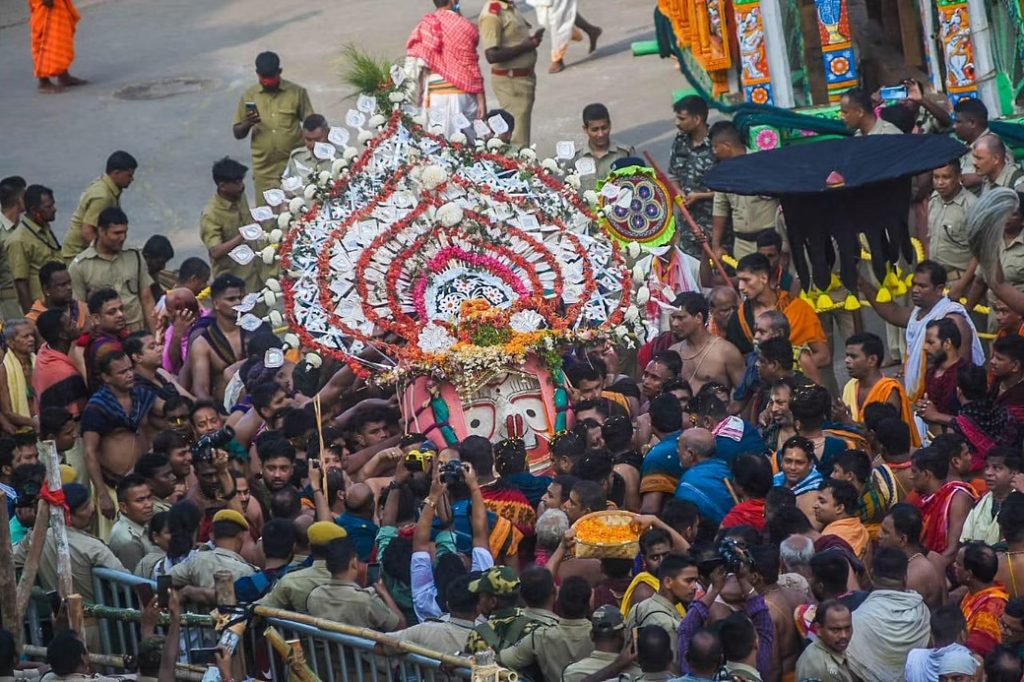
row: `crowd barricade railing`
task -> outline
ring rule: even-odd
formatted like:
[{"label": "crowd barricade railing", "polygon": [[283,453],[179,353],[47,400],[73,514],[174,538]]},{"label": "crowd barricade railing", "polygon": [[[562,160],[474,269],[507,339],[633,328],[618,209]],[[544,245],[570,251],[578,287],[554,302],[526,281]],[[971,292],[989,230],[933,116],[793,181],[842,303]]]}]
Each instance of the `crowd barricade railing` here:
[{"label": "crowd barricade railing", "polygon": [[[470,679],[472,660],[451,654],[433,651],[372,630],[292,612],[256,605],[253,609],[256,620],[249,623],[246,640],[249,645],[246,655],[250,664],[262,661],[262,672],[275,682],[289,682],[289,671],[261,636],[267,626],[274,626],[287,640],[297,640],[302,646],[308,665],[318,677],[326,682],[436,682]],[[108,668],[123,667],[112,663],[137,652],[140,641],[140,593],[156,592],[156,582],[117,570],[93,567],[94,602],[85,604],[86,623],[98,629],[101,651],[93,651],[97,658],[95,662]],[[36,587],[26,614],[25,641],[33,656],[44,655],[45,645],[52,635],[52,618],[47,607],[49,596]],[[209,615],[188,613],[182,616],[180,665],[188,664],[190,649],[216,646],[220,637]]]},{"label": "crowd barricade railing", "polygon": [[[148,590],[142,589],[144,593],[156,594],[156,582],[122,571],[94,566],[92,570],[94,589],[94,607],[91,611],[96,619],[99,629],[101,645],[105,654],[129,654],[137,651],[140,638],[140,625],[137,618],[115,618],[113,613],[104,613],[103,608],[141,611],[143,605],[139,596],[139,586],[148,586]],[[181,629],[181,653],[178,661],[189,662],[191,649],[215,646],[219,636],[213,627],[212,620],[199,614],[183,614]]]},{"label": "crowd barricade railing", "polygon": [[[435,652],[375,631],[342,623],[272,608],[256,606],[254,611],[264,625],[250,630],[254,652],[260,645],[260,634],[266,626],[272,626],[287,640],[297,640],[301,644],[307,665],[323,682],[439,682],[446,680],[470,679],[471,660],[450,654]],[[280,665],[272,665],[268,671],[273,682],[287,682],[290,673]],[[266,650],[269,660],[276,659],[268,642],[262,642],[262,648]]]}]

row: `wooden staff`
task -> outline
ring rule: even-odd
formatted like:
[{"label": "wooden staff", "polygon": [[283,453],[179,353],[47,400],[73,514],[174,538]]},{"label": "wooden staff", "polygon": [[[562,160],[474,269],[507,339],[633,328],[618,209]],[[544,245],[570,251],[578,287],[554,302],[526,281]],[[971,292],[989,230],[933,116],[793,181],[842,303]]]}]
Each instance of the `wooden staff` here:
[{"label": "wooden staff", "polygon": [[696,223],[688,209],[683,198],[683,193],[679,185],[658,166],[649,152],[645,151],[644,156],[650,166],[655,172],[658,178],[670,191],[672,198],[697,240],[701,245],[705,253],[711,260],[728,286],[733,286],[731,281],[720,261],[707,242],[707,238],[703,231]]},{"label": "wooden staff", "polygon": [[0,612],[4,628],[15,635],[17,644],[19,639],[16,633],[20,632],[21,619],[17,610],[17,595],[12,543],[9,524],[9,517],[6,499],[0,494]]},{"label": "wooden staff", "polygon": [[[46,533],[49,523],[50,505],[43,500],[39,500],[37,504],[36,518],[29,541],[28,550],[21,576],[17,589],[17,610],[19,622],[24,619],[35,582],[42,550],[46,537]],[[21,629],[19,626],[14,632],[20,638]]]},{"label": "wooden staff", "polygon": [[292,677],[301,682],[319,682],[319,678],[310,668],[306,662],[301,643],[297,640],[286,641],[280,633],[273,627],[268,627],[264,633],[264,637],[286,662]]},{"label": "wooden staff", "polygon": [[[73,588],[66,520],[65,516],[66,508],[51,504],[49,523],[56,541],[58,588],[61,597],[65,600],[74,592]],[[48,440],[38,443],[39,454],[47,469],[47,485],[51,491],[61,490],[62,486],[59,457],[54,440]]]}]

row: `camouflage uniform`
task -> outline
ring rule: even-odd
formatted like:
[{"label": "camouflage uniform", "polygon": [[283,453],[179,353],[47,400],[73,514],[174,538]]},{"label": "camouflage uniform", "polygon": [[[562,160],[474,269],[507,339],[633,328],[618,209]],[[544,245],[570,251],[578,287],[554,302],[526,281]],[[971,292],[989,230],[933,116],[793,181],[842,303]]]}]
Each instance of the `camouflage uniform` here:
[{"label": "camouflage uniform", "polygon": [[[538,623],[523,613],[522,608],[510,607],[492,612],[485,623],[476,626],[467,638],[465,652],[471,654],[493,649],[496,653],[517,643],[525,636],[538,627]],[[468,590],[477,594],[486,593],[502,597],[510,597],[518,594],[520,582],[515,570],[506,566],[495,566],[484,572],[479,579],[470,582]]]},{"label": "camouflage uniform", "polygon": [[[709,191],[703,180],[705,174],[714,164],[716,160],[713,153],[709,137],[695,147],[691,145],[691,137],[688,133],[678,132],[674,141],[668,171],[684,193]],[[680,247],[686,254],[699,258],[703,257],[702,249],[685,220],[681,216],[677,216],[677,230]],[[712,200],[708,199],[694,204],[689,210],[695,222],[702,228],[710,244],[712,229]]]}]

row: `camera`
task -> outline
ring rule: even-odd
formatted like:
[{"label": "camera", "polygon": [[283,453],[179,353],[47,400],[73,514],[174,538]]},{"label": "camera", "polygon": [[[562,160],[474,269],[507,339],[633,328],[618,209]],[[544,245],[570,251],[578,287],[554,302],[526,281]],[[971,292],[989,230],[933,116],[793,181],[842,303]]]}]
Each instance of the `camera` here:
[{"label": "camera", "polygon": [[720,543],[718,547],[718,555],[724,563],[727,571],[731,573],[736,573],[744,566],[752,566],[754,562],[744,541],[733,537],[725,537]]},{"label": "camera", "polygon": [[451,460],[441,465],[439,472],[439,477],[442,483],[449,486],[459,483],[465,482],[465,473],[462,467],[462,462],[459,460]]},{"label": "camera", "polygon": [[213,450],[218,449],[224,449],[229,442],[235,437],[235,430],[229,426],[225,426],[218,430],[200,437],[193,445],[191,449],[194,462],[208,462],[212,460]]},{"label": "camera", "polygon": [[409,472],[421,472],[429,469],[435,453],[430,450],[423,450],[415,449],[408,452],[405,456],[404,461],[404,465]]}]

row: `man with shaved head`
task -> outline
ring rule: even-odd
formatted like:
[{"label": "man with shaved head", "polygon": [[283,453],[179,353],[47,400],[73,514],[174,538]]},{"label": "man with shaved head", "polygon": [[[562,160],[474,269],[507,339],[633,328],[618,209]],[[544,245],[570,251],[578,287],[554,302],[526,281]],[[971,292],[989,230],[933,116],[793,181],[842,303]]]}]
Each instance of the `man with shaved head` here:
[{"label": "man with shaved head", "polygon": [[715,437],[709,430],[702,428],[690,428],[683,431],[678,440],[679,457],[684,471],[675,493],[676,498],[690,501],[697,506],[702,516],[707,518],[717,524],[733,506],[734,500],[724,481],[733,477],[725,460],[715,456],[716,445]]},{"label": "man with shaved head", "polygon": [[347,531],[349,537],[355,545],[356,552],[361,561],[367,561],[372,553],[373,547],[379,528],[373,521],[374,509],[374,496],[372,488],[365,483],[354,483],[346,489],[344,498],[345,506],[345,511],[336,518],[335,522]]},{"label": "man with shaved head", "polygon": [[710,316],[708,331],[717,337],[725,338],[726,328],[729,319],[738,308],[740,303],[739,295],[733,287],[725,286],[720,286],[713,288],[708,297],[710,306]]},{"label": "man with shaved head", "polygon": [[993,187],[1005,187],[1018,190],[1024,189],[1024,171],[1018,165],[1008,162],[1006,156],[1006,147],[1002,140],[994,134],[988,133],[980,137],[974,145],[972,152],[976,172],[984,178],[983,192]]},{"label": "man with shaved head", "polygon": [[198,320],[203,314],[194,293],[189,288],[179,287],[168,291],[164,298],[166,318],[166,329],[164,333],[163,356],[163,368],[169,372],[178,373],[183,369],[187,357],[190,335]]}]

